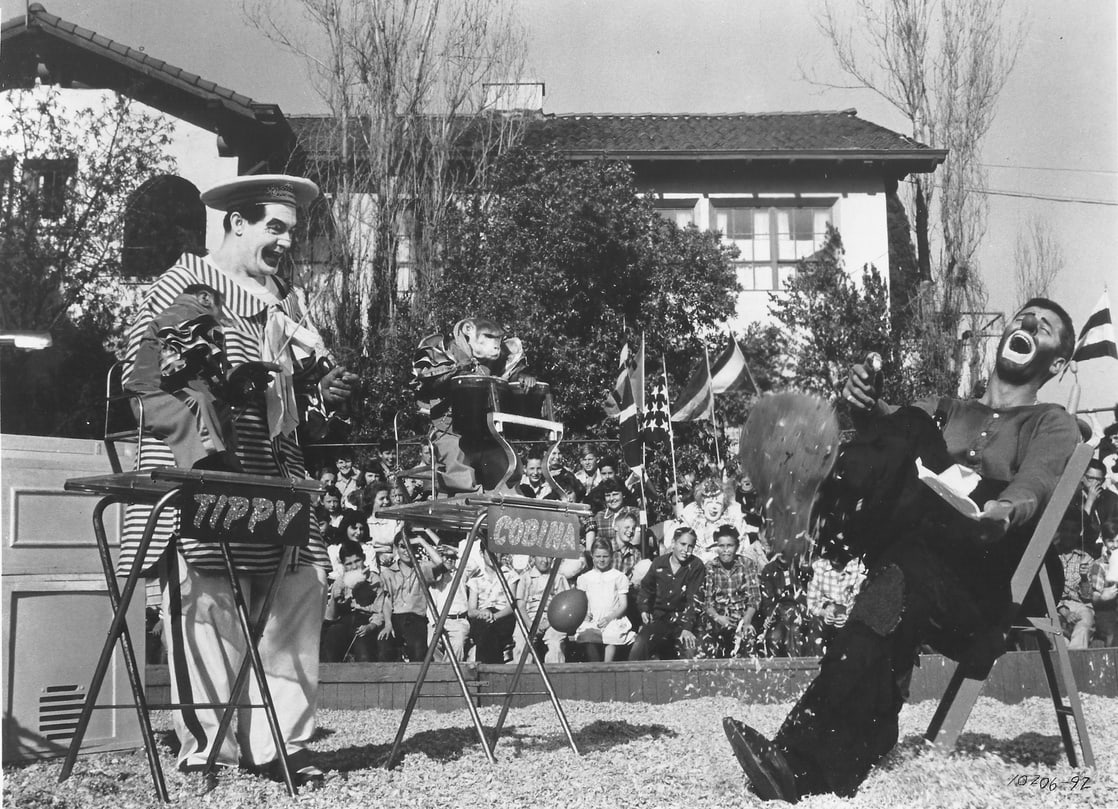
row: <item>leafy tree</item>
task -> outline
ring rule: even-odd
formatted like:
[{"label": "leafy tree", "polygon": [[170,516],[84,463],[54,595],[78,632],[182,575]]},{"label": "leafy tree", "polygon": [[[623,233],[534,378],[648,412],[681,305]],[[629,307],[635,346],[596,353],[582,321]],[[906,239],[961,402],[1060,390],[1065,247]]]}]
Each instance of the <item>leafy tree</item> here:
[{"label": "leafy tree", "polygon": [[794,279],[786,286],[787,295],[773,296],[769,311],[787,328],[795,385],[832,398],[845,381],[850,365],[862,361],[871,350],[883,358],[883,396],[890,402],[905,403],[932,395],[949,393],[957,388],[958,378],[949,370],[954,341],[946,338],[938,323],[928,324],[919,313],[903,323],[890,322],[888,292],[878,270],[873,265],[864,266],[860,285],[855,283],[843,268],[841,235],[829,225],[824,245],[814,256],[802,262]]},{"label": "leafy tree", "polygon": [[501,321],[525,340],[534,372],[551,384],[558,415],[572,435],[609,436],[616,425],[605,419],[601,400],[614,381],[620,348],[627,339],[636,347],[643,334],[651,370],[663,356],[670,379],[680,386],[687,378],[706,338],[733,313],[738,286],[731,263],[732,253],[714,234],[689,227],[683,230],[659,216],[649,200],[638,193],[630,167],[623,162],[599,161],[574,164],[552,155],[517,150],[509,155],[495,174],[488,195],[471,199],[446,231],[446,268],[430,309],[435,322],[447,325],[468,314],[484,314]]},{"label": "leafy tree", "polygon": [[891,348],[893,343],[888,324],[888,292],[879,272],[870,264],[864,268],[860,287],[844,272],[842,239],[836,229],[829,225],[823,246],[810,258],[801,262],[795,277],[786,286],[786,296],[771,295],[770,312],[790,331],[790,350],[795,359],[795,376],[798,387],[830,396],[843,384],[849,365],[864,358],[867,352],[874,351],[893,361]]},{"label": "leafy tree", "polygon": [[53,86],[5,92],[0,108],[0,151],[7,174],[0,231],[0,329],[51,331],[54,347],[30,354],[4,349],[0,355],[3,382],[0,408],[5,432],[88,437],[99,436],[105,372],[114,360],[133,295],[120,279],[122,231],[132,193],[148,178],[174,171],[174,161],[164,153],[171,136],[171,125],[163,116],[145,111],[126,97],[110,93],[84,96],[80,105]]}]

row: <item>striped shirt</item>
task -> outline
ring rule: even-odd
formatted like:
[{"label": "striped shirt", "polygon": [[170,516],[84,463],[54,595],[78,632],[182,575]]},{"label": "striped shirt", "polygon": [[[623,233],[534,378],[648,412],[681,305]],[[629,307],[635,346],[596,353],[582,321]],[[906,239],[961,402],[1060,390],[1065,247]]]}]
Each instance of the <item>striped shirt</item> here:
[{"label": "striped shirt", "polygon": [[[145,294],[139,312],[129,332],[123,379],[127,388],[142,336],[151,320],[170,305],[183,289],[192,284],[204,284],[217,290],[222,296],[222,318],[227,359],[234,367],[243,362],[262,361],[263,336],[270,306],[277,308],[297,323],[303,318],[303,305],[299,294],[291,292],[278,300],[262,287],[254,291],[236,282],[205,258],[185,253],[175,265],[154,281]],[[262,403],[252,402],[237,419],[238,456],[246,473],[304,480],[307,476],[301,449],[293,433],[270,438],[266,409]],[[248,573],[263,573],[273,571],[282,553],[282,547],[255,543],[229,542],[237,570]],[[126,507],[118,569],[123,575],[132,566],[151,506],[133,505]],[[174,509],[164,510],[143,564],[149,570],[159,560],[177,530],[178,512]],[[192,565],[205,570],[224,570],[219,545],[181,539],[182,553]],[[139,456],[143,470],[174,465],[171,450],[160,440],[144,436]],[[316,520],[311,519],[310,542],[299,551],[299,561],[329,571],[330,563]]]}]

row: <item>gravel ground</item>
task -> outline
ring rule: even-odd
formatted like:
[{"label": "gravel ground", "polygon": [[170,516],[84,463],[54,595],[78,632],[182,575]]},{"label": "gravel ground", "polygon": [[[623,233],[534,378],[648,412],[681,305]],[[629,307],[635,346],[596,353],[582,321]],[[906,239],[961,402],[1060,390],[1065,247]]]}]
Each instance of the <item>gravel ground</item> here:
[{"label": "gravel ground", "polygon": [[[199,797],[200,776],[180,776],[168,748],[169,715],[154,715],[171,800],[182,807],[385,807],[469,807],[730,807],[759,805],[758,799],[744,788],[742,775],[722,734],[720,718],[728,714],[743,718],[768,735],[774,733],[790,705],[750,705],[728,698],[701,698],[664,705],[570,702],[563,704],[584,756],[578,758],[569,750],[549,703],[512,711],[497,750],[498,764],[488,765],[475,740],[467,712],[417,711],[410,723],[402,766],[391,772],[378,768],[389,748],[402,712],[322,710],[314,748],[328,780],[321,790],[290,800],[281,785],[237,771],[224,774],[214,792]],[[1034,698],[1011,707],[986,698],[979,701],[956,753],[947,757],[928,749],[921,737],[935,706],[931,701],[908,707],[901,713],[901,744],[871,775],[855,799],[818,795],[799,804],[807,809],[826,807],[1118,807],[1118,699],[1084,696],[1097,769],[1073,771],[1064,757],[1050,700]],[[3,805],[23,809],[121,808],[157,805],[142,751],[131,754],[103,754],[83,757],[68,782],[57,784],[60,760],[3,768]],[[1055,791],[1032,782],[1032,775],[1056,782]],[[483,721],[495,722],[496,709],[484,708]],[[1074,777],[1090,778],[1085,788],[1073,789]],[[1029,776],[1030,784],[1010,784],[1015,776]]]}]

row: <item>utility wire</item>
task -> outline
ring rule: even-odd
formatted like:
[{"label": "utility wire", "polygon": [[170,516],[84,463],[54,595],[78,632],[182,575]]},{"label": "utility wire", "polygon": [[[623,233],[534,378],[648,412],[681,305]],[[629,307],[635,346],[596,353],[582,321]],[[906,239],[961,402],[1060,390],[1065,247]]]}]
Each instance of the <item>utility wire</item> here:
[{"label": "utility wire", "polygon": [[1106,170],[1052,167],[1036,166],[1027,166],[1008,164],[979,163],[978,165],[988,168],[1057,172],[1080,173],[1107,175],[1114,175],[1118,174],[1118,170]]},{"label": "utility wire", "polygon": [[[965,187],[967,191],[990,195],[1032,199],[1057,202],[1087,204],[1097,205],[1109,207],[1118,207],[1118,201],[1104,200],[1086,198],[1037,194],[1025,192],[1018,192],[985,188]],[[941,184],[935,184],[934,187],[941,190],[945,187]],[[904,181],[911,184],[911,180]]]}]

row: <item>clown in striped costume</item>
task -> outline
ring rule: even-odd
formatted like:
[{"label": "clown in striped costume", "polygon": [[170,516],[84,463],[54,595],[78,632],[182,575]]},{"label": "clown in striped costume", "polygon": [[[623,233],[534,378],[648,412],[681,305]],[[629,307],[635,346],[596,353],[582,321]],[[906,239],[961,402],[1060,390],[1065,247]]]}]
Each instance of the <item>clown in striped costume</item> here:
[{"label": "clown in striped costume", "polygon": [[[276,369],[264,390],[240,409],[236,418],[237,456],[245,473],[301,479],[307,475],[295,432],[299,420],[290,377],[296,361],[325,351],[320,335],[305,322],[303,297],[276,277],[278,263],[289,246],[298,208],[317,196],[317,188],[307,180],[279,175],[262,175],[229,181],[201,195],[204,203],[227,212],[223,245],[208,258],[185,254],[150,286],[128,339],[125,385],[148,324],[190,285],[203,284],[220,293],[226,354],[233,371],[245,363],[266,362]],[[160,525],[143,565],[162,581],[164,634],[168,647],[173,702],[217,702],[226,699],[245,649],[232,604],[231,591],[217,547],[177,538],[177,514],[171,513]],[[322,776],[310,763],[305,748],[315,729],[320,633],[329,560],[314,520],[309,543],[299,550],[297,563],[283,573],[259,648],[297,781],[312,784]],[[274,771],[277,753],[262,709],[239,709],[234,736],[215,740],[219,716],[214,709],[183,709],[174,713],[175,726],[181,745],[178,764],[183,771],[201,770],[213,745],[220,745],[218,764]],[[278,546],[230,542],[250,613],[258,613],[283,550]],[[132,564],[150,507],[132,506],[126,510],[120,565],[122,572]],[[348,398],[354,377],[338,367],[322,379],[323,400],[337,407]],[[145,467],[173,465],[173,455],[165,443],[146,437],[142,455]],[[261,698],[252,684],[248,702],[259,703]],[[169,576],[178,577],[178,589],[166,587]]]}]

